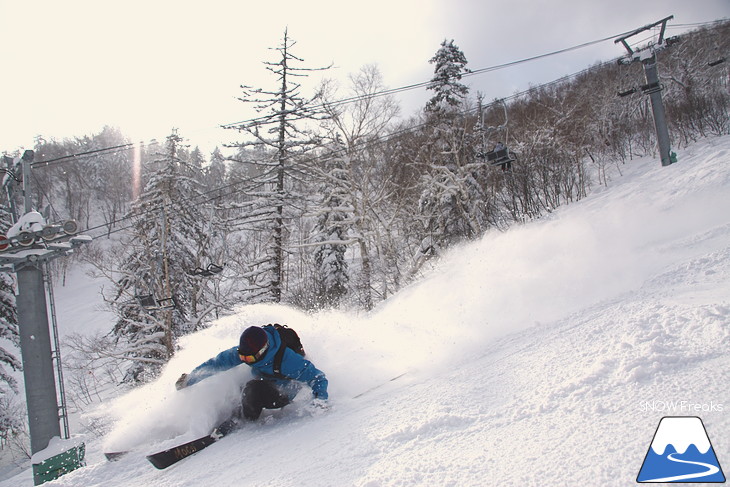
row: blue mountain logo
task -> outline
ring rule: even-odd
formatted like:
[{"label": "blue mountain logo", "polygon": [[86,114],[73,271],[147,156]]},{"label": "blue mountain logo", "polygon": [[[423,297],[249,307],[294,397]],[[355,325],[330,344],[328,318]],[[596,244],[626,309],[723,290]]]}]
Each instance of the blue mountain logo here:
[{"label": "blue mountain logo", "polygon": [[724,483],[726,479],[710,441],[703,423],[699,417],[664,417],[660,421],[637,478],[637,482],[644,483],[678,482],[697,483]]}]

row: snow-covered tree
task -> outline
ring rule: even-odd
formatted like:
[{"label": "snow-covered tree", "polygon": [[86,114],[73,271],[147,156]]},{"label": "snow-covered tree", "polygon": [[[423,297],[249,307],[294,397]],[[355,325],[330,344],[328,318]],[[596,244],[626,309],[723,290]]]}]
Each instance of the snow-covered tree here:
[{"label": "snow-covered tree", "polygon": [[[318,246],[314,257],[317,270],[315,277],[317,285],[316,292],[319,304],[335,308],[347,293],[349,280],[348,264],[345,258],[348,228],[351,219],[348,214],[352,208],[346,204],[348,196],[340,185],[324,183],[320,185],[320,192],[322,199],[315,229]],[[334,159],[327,164],[328,173],[332,180],[341,179],[346,176],[341,159]]]},{"label": "snow-covered tree", "polygon": [[367,310],[373,306],[372,292],[374,285],[373,273],[376,267],[383,268],[382,262],[375,262],[378,257],[384,255],[385,237],[389,233],[388,222],[387,200],[392,188],[389,183],[389,173],[385,169],[379,139],[385,134],[389,125],[399,112],[399,108],[391,96],[373,96],[385,90],[380,72],[375,65],[367,65],[350,77],[351,103],[341,104],[334,101],[336,91],[330,82],[324,82],[322,90],[325,110],[328,116],[323,124],[324,136],[330,142],[323,156],[324,163],[319,169],[319,177],[336,197],[337,205],[348,214],[338,221],[338,226],[341,230],[341,240],[356,244],[360,270],[357,287],[360,301]]},{"label": "snow-covered tree", "polygon": [[[277,86],[274,90],[254,89],[243,87],[244,93],[241,101],[254,104],[255,109],[260,115],[250,121],[230,127],[248,135],[250,139],[235,145],[241,149],[239,163],[257,166],[260,170],[251,172],[246,192],[250,197],[244,206],[249,216],[241,220],[247,227],[266,232],[269,236],[261,250],[263,254],[249,262],[249,269],[246,276],[250,284],[250,301],[268,301],[279,302],[282,297],[285,275],[285,251],[287,235],[287,223],[301,213],[295,202],[303,197],[296,190],[307,170],[301,163],[301,156],[318,145],[318,140],[306,127],[310,121],[319,119],[322,115],[316,108],[316,100],[304,98],[301,94],[301,85],[294,80],[305,75],[314,69],[296,67],[296,63],[303,62],[291,50],[295,43],[285,30],[282,43],[276,48],[279,58],[272,62],[265,62],[266,69],[276,76]],[[256,151],[245,150],[252,148]]]},{"label": "snow-covered tree", "polygon": [[420,211],[426,217],[429,243],[425,246],[430,251],[476,235],[482,230],[475,216],[476,204],[474,200],[476,186],[474,180],[475,160],[475,148],[468,143],[473,123],[463,112],[469,89],[459,81],[468,72],[466,56],[452,41],[444,40],[436,54],[430,61],[434,66],[434,76],[427,88],[436,93],[426,106],[427,123],[424,128],[427,132],[428,145],[421,154],[421,162],[426,168],[422,181]]},{"label": "snow-covered tree", "polygon": [[112,301],[119,318],[113,330],[113,334],[118,343],[118,348],[133,364],[126,379],[132,381],[143,381],[155,373],[174,354],[177,338],[196,330],[216,305],[206,293],[198,277],[190,274],[197,268],[205,267],[205,261],[210,258],[211,222],[204,213],[201,204],[204,200],[198,182],[182,174],[185,163],[179,156],[180,137],[175,133],[167,138],[166,151],[155,163],[145,189],[133,205],[131,216],[136,220],[117,271],[122,277],[117,280],[117,288]]},{"label": "snow-covered tree", "polygon": [[211,197],[220,198],[225,191],[224,187],[226,183],[227,168],[225,162],[226,158],[217,146],[211,154],[209,165],[204,170],[204,178],[206,190],[207,193],[211,194]]},{"label": "snow-covered tree", "polygon": [[434,75],[426,88],[434,92],[434,96],[427,102],[426,111],[440,113],[452,111],[460,107],[468,94],[468,87],[461,83],[462,76],[470,71],[466,68],[467,60],[463,52],[454,43],[453,39],[443,41],[440,48],[429,62],[434,65]]},{"label": "snow-covered tree", "polygon": [[[126,212],[133,197],[133,160],[144,150],[139,148],[130,151],[129,141],[118,129],[106,126],[98,133],[60,141],[37,138],[35,146],[35,168],[32,188],[34,201],[39,209],[49,205],[54,211],[53,217],[60,219],[75,218],[84,229],[104,223],[110,232],[120,217]],[[72,154],[91,153],[83,157],[71,157]],[[53,161],[47,165],[41,162]]]},{"label": "snow-covered tree", "polygon": [[204,167],[206,163],[205,158],[199,147],[195,147],[188,155],[180,155],[186,162],[183,172],[188,176],[198,181],[202,180],[204,173]]},{"label": "snow-covered tree", "polygon": [[[16,354],[19,347],[18,317],[16,307],[13,280],[9,273],[1,272],[0,277],[0,404],[4,405],[0,409],[0,446],[11,435],[19,431],[22,426],[22,420],[10,406],[18,395],[18,385],[10,370],[17,371],[22,370],[22,363]],[[0,231],[4,236],[12,221],[6,206],[0,206]]]},{"label": "snow-covered tree", "polygon": [[15,380],[6,368],[7,366],[13,370],[22,370],[22,365],[20,360],[16,356],[17,352],[12,349],[19,346],[18,323],[17,312],[15,306],[15,297],[13,287],[13,281],[8,273],[0,273],[0,339],[4,340],[11,347],[5,346],[4,342],[0,342],[0,395],[7,392],[4,385],[10,388],[10,390],[17,393],[17,385]]}]

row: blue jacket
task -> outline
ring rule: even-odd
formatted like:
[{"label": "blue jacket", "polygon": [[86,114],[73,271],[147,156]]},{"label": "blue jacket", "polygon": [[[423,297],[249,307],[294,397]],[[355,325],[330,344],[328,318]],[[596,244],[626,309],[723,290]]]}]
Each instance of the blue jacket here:
[{"label": "blue jacket", "polygon": [[[273,380],[281,390],[288,394],[291,400],[299,392],[300,386],[292,381],[307,383],[311,388],[315,398],[324,399],[328,398],[327,388],[328,382],[324,373],[316,368],[311,362],[289,348],[285,349],[281,365],[281,373],[290,379],[275,378],[273,368],[274,357],[281,346],[281,339],[278,332],[271,326],[262,327],[267,333],[270,345],[265,355],[258,361],[252,364],[248,364],[254,377]],[[192,385],[219,372],[225,371],[245,363],[240,359],[236,346],[222,352],[198,366],[188,375],[187,386]]]}]

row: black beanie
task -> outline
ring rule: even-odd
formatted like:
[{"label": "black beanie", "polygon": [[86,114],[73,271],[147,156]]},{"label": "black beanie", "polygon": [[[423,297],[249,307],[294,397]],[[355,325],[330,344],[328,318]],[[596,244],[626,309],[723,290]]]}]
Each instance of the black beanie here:
[{"label": "black beanie", "polygon": [[241,355],[256,355],[261,349],[265,347],[268,342],[268,335],[261,327],[251,326],[245,330],[241,335],[239,343],[238,352]]}]

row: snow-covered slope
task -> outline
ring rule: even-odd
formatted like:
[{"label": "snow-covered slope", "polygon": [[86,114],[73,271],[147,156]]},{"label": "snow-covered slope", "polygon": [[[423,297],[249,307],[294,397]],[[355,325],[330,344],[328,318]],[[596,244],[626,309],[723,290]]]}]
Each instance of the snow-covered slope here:
[{"label": "snow-covered slope", "polygon": [[[650,158],[630,162],[607,188],[599,188],[583,201],[563,208],[543,220],[501,233],[490,233],[478,242],[454,250],[430,276],[397,295],[371,314],[360,316],[336,312],[307,315],[282,306],[250,306],[185,340],[182,350],[158,380],[90,413],[114,425],[103,441],[88,438],[88,466],[47,485],[72,486],[338,486],[633,485],[661,416],[701,416],[721,465],[730,464],[730,275],[730,136],[701,141],[680,153],[680,162],[666,168]],[[244,326],[278,321],[298,329],[311,358],[329,377],[332,409],[321,415],[308,410],[304,392],[294,405],[270,414],[167,470],[158,471],[145,461],[144,453],[206,432],[236,404],[236,388],[250,373],[242,366],[183,391],[174,391],[174,378],[235,342]],[[132,453],[115,463],[105,462],[102,451],[132,449]],[[0,483],[0,487],[33,484],[29,471]]]}]

